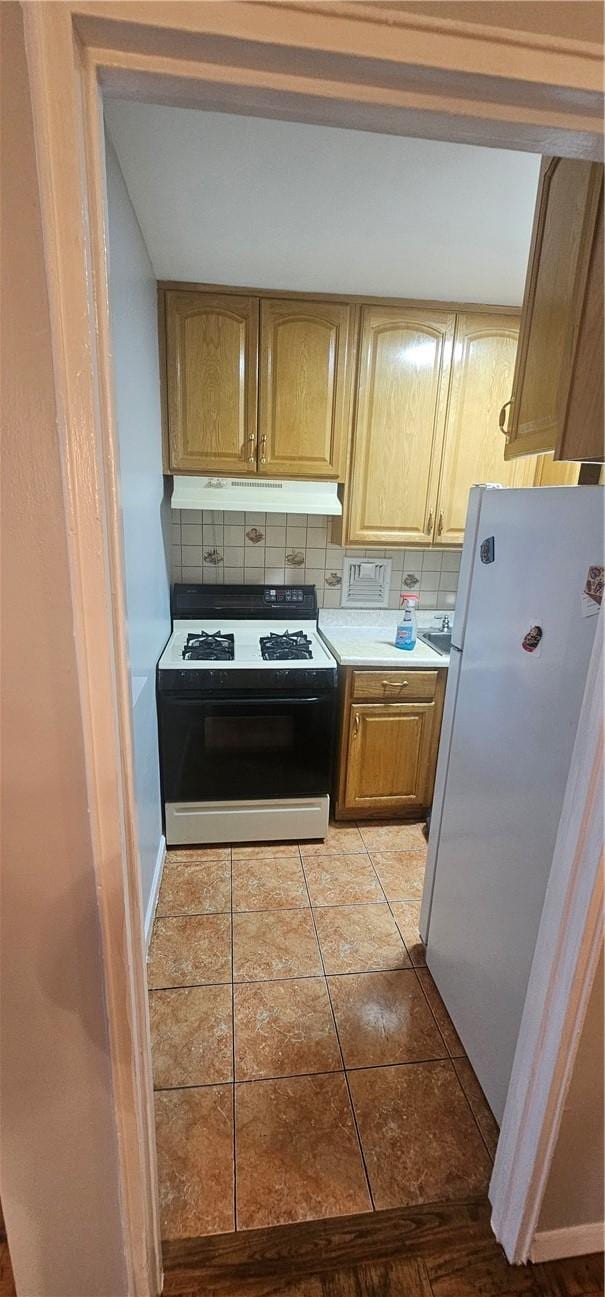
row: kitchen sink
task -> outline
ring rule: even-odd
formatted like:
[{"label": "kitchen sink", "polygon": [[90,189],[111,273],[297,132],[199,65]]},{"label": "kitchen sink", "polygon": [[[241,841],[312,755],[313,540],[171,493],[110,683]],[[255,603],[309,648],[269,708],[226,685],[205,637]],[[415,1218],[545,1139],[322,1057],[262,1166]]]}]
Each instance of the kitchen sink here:
[{"label": "kitchen sink", "polygon": [[418,638],[429,645],[442,655],[446,655],[450,653],[452,639],[452,635],[450,631],[427,631],[419,634]]}]

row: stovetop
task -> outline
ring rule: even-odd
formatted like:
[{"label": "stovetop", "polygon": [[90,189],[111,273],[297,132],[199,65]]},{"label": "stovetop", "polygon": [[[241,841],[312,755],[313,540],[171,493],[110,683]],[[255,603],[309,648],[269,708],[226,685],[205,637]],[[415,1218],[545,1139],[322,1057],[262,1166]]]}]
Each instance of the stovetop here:
[{"label": "stovetop", "polygon": [[216,693],[252,696],[290,693],[299,697],[336,688],[337,664],[317,629],[317,596],[314,586],[209,585],[175,584],[172,593],[173,632],[158,664],[158,693],[176,695],[188,693],[211,697]]},{"label": "stovetop", "polygon": [[247,621],[193,622],[175,620],[172,635],[158,663],[159,671],[174,670],[202,671],[218,667],[223,671],[234,671],[250,668],[263,671],[298,670],[312,667],[316,670],[334,670],[336,664],[313,622],[307,621],[301,626],[295,622],[254,620]]}]

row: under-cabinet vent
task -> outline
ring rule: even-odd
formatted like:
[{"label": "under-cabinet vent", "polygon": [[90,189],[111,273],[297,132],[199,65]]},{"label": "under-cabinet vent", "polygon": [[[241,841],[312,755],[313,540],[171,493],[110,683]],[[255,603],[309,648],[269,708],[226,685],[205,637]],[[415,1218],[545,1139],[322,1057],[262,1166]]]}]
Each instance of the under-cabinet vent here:
[{"label": "under-cabinet vent", "polygon": [[228,478],[182,475],[175,475],[171,503],[172,509],[230,511],[261,510],[267,513],[277,512],[329,516],[337,516],[343,513],[336,482],[324,482],[255,478]]},{"label": "under-cabinet vent", "polygon": [[375,560],[352,557],[345,557],[343,567],[343,584],[342,607],[379,608],[387,608],[390,588],[392,559],[379,559]]}]

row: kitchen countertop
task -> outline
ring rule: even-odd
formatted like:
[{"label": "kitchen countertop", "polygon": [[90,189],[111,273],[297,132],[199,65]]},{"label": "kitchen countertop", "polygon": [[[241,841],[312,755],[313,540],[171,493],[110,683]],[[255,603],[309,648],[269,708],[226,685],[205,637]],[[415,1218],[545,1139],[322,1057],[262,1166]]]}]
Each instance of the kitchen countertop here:
[{"label": "kitchen countertop", "polygon": [[[324,639],[340,665],[346,667],[386,667],[406,669],[423,668],[448,668],[450,655],[442,655],[418,638],[413,651],[394,648],[394,642],[398,618],[397,612],[382,610],[330,610],[319,610],[319,628]],[[446,615],[452,617],[451,609],[448,613],[427,612],[418,614],[418,633],[436,627],[436,619]]]}]

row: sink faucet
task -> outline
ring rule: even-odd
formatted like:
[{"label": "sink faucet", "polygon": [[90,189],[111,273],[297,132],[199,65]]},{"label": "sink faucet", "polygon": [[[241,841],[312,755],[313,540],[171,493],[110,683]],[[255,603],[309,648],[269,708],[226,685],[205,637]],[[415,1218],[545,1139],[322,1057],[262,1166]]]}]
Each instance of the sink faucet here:
[{"label": "sink faucet", "polygon": [[441,626],[440,628],[442,633],[449,632],[451,628],[449,616],[446,615],[441,618]]}]

